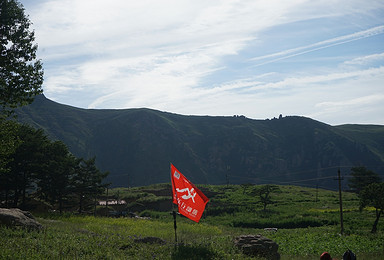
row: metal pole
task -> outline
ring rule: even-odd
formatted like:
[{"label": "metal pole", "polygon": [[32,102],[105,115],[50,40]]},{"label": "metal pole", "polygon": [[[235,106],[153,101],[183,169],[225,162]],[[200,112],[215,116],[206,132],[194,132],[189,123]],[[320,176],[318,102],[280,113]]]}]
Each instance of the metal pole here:
[{"label": "metal pole", "polygon": [[172,213],[174,221],[175,240],[175,249],[177,246],[177,230],[176,213],[177,215],[175,208],[175,204],[173,202],[174,197],[173,196],[176,196],[176,201],[178,201],[177,198],[177,193],[173,190],[174,186],[172,174],[172,165],[170,162],[170,174],[171,180],[172,194],[172,203],[173,211]]},{"label": "metal pole", "polygon": [[176,216],[176,212],[177,211],[173,210],[174,225],[175,237],[175,244],[176,242],[175,247],[177,244],[177,227]]}]

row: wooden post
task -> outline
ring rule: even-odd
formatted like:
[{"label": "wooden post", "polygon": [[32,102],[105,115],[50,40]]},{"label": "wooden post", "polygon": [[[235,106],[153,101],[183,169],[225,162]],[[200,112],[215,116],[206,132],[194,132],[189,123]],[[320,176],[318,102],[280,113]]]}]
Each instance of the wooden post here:
[{"label": "wooden post", "polygon": [[338,170],[338,178],[339,194],[340,211],[340,216],[341,230],[341,234],[342,236],[344,232],[343,221],[343,213],[342,200],[341,185],[341,181],[342,179],[340,175],[340,167]]}]

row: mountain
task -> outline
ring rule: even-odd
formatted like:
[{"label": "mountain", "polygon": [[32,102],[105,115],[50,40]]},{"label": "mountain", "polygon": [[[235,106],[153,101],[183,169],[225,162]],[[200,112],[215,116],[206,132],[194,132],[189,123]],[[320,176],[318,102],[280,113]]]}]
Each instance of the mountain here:
[{"label": "mountain", "polygon": [[[194,183],[207,184],[275,183],[280,184],[289,184],[336,189],[338,184],[335,178],[339,166],[343,175],[349,174],[350,167],[361,165],[380,174],[384,174],[384,126],[376,125],[350,125],[332,126],[304,117],[290,116],[264,120],[249,119],[243,116],[224,117],[198,116],[187,116],[147,109],[124,109],[120,110],[106,109],[101,110],[76,108],[54,102],[40,94],[31,105],[20,108],[17,112],[19,121],[44,129],[51,139],[64,141],[75,156],[86,158],[96,156],[96,163],[101,170],[110,172],[108,179],[114,187],[139,186],[170,181],[170,163],[172,163]],[[346,188],[346,179],[342,183]]]}]

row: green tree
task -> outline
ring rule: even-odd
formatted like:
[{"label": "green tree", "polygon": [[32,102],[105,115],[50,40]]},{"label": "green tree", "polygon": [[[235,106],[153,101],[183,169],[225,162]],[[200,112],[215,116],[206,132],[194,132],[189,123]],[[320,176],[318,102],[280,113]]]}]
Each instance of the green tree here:
[{"label": "green tree", "polygon": [[71,194],[71,189],[70,182],[75,170],[78,160],[69,151],[66,145],[60,141],[55,141],[46,146],[44,151],[45,155],[44,159],[43,166],[37,174],[36,178],[37,182],[36,182],[38,190],[37,193],[40,198],[54,206],[58,204],[59,213],[62,213],[64,204]]},{"label": "green tree", "polygon": [[34,42],[34,32],[30,30],[31,22],[25,14],[23,6],[17,0],[2,0],[0,3],[0,91],[0,110],[3,117],[8,116],[15,108],[32,102],[35,95],[42,93],[43,71],[41,61],[36,59],[37,46]]},{"label": "green tree", "polygon": [[26,202],[27,190],[32,190],[33,184],[37,173],[42,170],[44,159],[44,154],[45,148],[50,142],[42,129],[37,130],[27,125],[20,125],[16,134],[20,139],[21,143],[10,157],[11,159],[9,166],[10,171],[8,183],[8,187],[13,191],[13,206],[18,206],[21,198],[21,207],[24,207]]},{"label": "green tree", "polygon": [[13,121],[7,120],[0,120],[0,202],[4,202],[3,206],[8,207],[8,201],[10,189],[9,185],[11,177],[10,169],[9,165],[12,159],[11,158],[12,154],[14,153],[21,142],[19,138],[16,134],[20,126],[21,125]]},{"label": "green tree", "polygon": [[360,199],[360,207],[361,211],[364,207],[369,206],[371,206],[375,208],[376,216],[371,232],[374,233],[377,231],[377,225],[381,215],[384,209],[384,183],[373,183],[368,185],[361,191],[359,195]]},{"label": "green tree", "polygon": [[15,136],[15,124],[5,120],[6,118],[10,116],[15,108],[32,102],[35,95],[42,93],[43,71],[41,61],[36,59],[36,55],[37,45],[33,43],[34,39],[34,32],[30,30],[31,22],[24,13],[24,9],[20,3],[15,0],[1,0],[0,3],[0,130],[0,190],[4,191],[6,195],[6,205],[8,202],[8,197],[9,187],[4,183],[9,183],[10,174],[9,169],[5,168],[9,161],[9,155],[13,153],[19,144],[17,136]]},{"label": "green tree", "polygon": [[348,186],[352,189],[358,193],[370,184],[374,183],[378,183],[382,181],[379,175],[374,172],[369,170],[362,166],[358,166],[360,167],[355,167],[351,168],[351,177],[349,180]]},{"label": "green tree", "polygon": [[20,139],[18,137],[15,133],[18,131],[19,125],[19,124],[14,121],[6,120],[0,120],[0,173],[7,170],[6,168],[9,158],[10,155],[15,152],[16,149],[20,143]]},{"label": "green tree", "polygon": [[82,213],[86,202],[94,200],[96,196],[101,195],[104,191],[107,184],[102,183],[104,179],[110,172],[102,172],[96,167],[95,162],[95,157],[87,160],[79,159],[78,167],[72,181],[74,195],[78,198],[78,209],[79,213]]},{"label": "green tree", "polygon": [[272,185],[267,184],[256,188],[251,191],[251,195],[255,195],[259,197],[260,201],[259,201],[263,206],[263,210],[266,211],[267,206],[270,204],[274,203],[271,198],[271,193],[279,190],[278,186]]}]

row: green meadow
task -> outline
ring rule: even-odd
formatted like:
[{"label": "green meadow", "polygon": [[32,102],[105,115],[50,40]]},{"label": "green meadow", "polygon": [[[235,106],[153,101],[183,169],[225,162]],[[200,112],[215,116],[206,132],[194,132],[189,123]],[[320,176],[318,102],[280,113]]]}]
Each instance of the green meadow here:
[{"label": "green meadow", "polygon": [[[60,214],[33,213],[44,226],[42,232],[0,227],[0,259],[246,259],[250,258],[242,254],[233,244],[234,237],[243,234],[262,234],[278,243],[281,259],[319,259],[321,252],[328,251],[335,258],[342,259],[342,254],[349,248],[357,255],[357,259],[384,259],[384,227],[383,220],[379,220],[378,231],[374,234],[370,233],[375,217],[374,208],[367,208],[360,212],[357,194],[343,192],[343,216],[344,232],[341,234],[338,192],[292,186],[278,186],[278,189],[272,192],[270,202],[264,210],[253,190],[259,186],[242,186],[238,185],[218,186],[202,185],[198,186],[210,199],[200,223],[195,223],[181,216],[177,216],[177,229],[178,243],[175,244],[173,221],[170,211],[165,208],[155,209],[155,205],[171,199],[165,192],[170,188],[168,184],[143,187],[114,189],[109,191],[109,196],[126,200],[130,209],[141,209],[137,214],[149,219],[122,217],[116,218],[99,215],[105,207],[99,206],[96,210],[96,216],[75,215],[70,213]],[[164,240],[165,244],[150,244],[137,242],[139,238],[156,237]],[[277,232],[263,229],[268,227],[278,228]],[[109,211],[114,209],[109,205]]]}]

